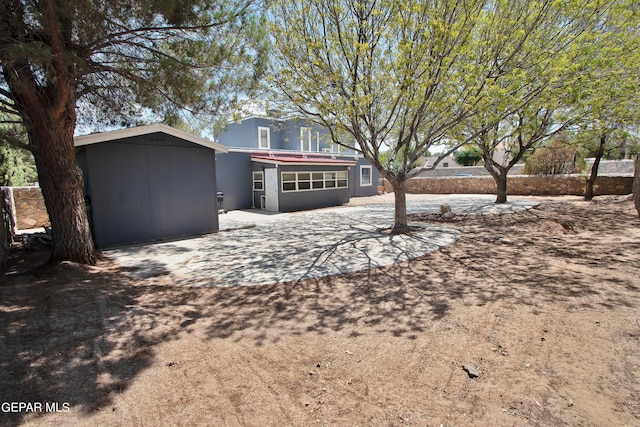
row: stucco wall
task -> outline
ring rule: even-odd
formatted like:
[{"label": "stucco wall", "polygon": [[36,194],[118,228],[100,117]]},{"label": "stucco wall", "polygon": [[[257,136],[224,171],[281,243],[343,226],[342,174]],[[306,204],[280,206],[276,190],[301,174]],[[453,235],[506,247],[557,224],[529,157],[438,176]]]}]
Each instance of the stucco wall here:
[{"label": "stucco wall", "polygon": [[[583,195],[586,176],[578,175],[550,176],[535,176],[520,175],[507,178],[508,195]],[[421,177],[409,180],[406,184],[406,189],[408,193],[439,194],[495,194],[496,190],[495,182],[492,177]],[[602,176],[597,178],[595,191],[595,195],[624,195],[632,193],[633,176]],[[385,181],[385,191],[389,192],[393,191],[389,183]]]}]

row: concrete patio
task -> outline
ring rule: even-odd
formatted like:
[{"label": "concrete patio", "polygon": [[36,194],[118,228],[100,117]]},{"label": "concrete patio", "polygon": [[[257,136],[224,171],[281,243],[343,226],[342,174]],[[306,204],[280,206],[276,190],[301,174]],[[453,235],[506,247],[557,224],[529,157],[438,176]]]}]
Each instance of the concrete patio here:
[{"label": "concrete patio", "polygon": [[[271,214],[260,211],[234,211],[220,215],[220,232],[188,239],[123,247],[106,251],[106,255],[114,259],[132,278],[143,279],[161,275],[170,275],[176,284],[195,286],[240,286],[287,282],[370,269],[417,258],[457,240],[461,236],[457,230],[440,224],[421,224],[422,230],[406,235],[390,235],[378,231],[393,224],[394,208],[388,197],[379,199],[385,203],[359,206],[341,207],[302,212]],[[494,196],[455,195],[451,196],[421,198],[407,201],[408,213],[439,212],[441,204],[448,203],[456,215],[507,213],[528,209],[537,204],[534,200],[513,198],[506,205],[496,205]]]}]

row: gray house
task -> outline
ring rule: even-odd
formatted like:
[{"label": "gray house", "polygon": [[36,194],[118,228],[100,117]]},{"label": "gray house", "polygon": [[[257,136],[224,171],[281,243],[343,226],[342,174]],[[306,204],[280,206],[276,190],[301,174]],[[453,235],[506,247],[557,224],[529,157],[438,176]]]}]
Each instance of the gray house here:
[{"label": "gray house", "polygon": [[369,196],[377,193],[378,174],[376,169],[354,150],[332,143],[327,131],[302,119],[285,119],[258,117],[252,117],[229,124],[226,130],[217,136],[218,142],[228,148],[228,152],[216,154],[218,192],[223,192],[224,206],[228,210],[235,209],[260,208],[272,211],[286,212],[340,205],[348,202],[351,197]]},{"label": "gray house", "polygon": [[99,247],[206,233],[219,229],[218,215],[215,154],[229,151],[224,146],[165,125],[153,125],[76,137],[75,141],[77,162],[84,174],[86,198],[95,245]]}]

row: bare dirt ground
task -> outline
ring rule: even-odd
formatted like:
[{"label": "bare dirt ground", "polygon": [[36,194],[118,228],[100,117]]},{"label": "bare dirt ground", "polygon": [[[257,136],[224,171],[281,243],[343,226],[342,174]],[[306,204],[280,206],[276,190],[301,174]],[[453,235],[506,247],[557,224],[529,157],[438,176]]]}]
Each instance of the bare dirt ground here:
[{"label": "bare dirt ground", "polygon": [[[589,204],[575,198],[545,199],[537,208],[517,214],[453,218],[447,224],[464,232],[457,243],[411,262],[374,270],[295,283],[239,288],[195,288],[174,286],[165,275],[141,282],[128,279],[107,259],[94,268],[65,263],[20,273],[43,255],[18,253],[9,275],[0,282],[0,425],[102,425],[317,426],[327,425],[372,426],[520,426],[525,425],[640,426],[640,221],[629,198],[602,197]],[[6,402],[40,402],[56,412],[14,413]],[[441,221],[432,214],[414,220]]]}]

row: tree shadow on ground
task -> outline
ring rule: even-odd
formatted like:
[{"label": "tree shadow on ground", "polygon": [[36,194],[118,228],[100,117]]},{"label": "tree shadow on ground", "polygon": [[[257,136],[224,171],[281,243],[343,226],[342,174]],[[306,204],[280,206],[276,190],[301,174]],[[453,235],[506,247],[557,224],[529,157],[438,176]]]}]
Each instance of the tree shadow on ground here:
[{"label": "tree shadow on ground", "polygon": [[[124,391],[141,372],[158,362],[154,345],[197,331],[205,340],[230,340],[256,346],[278,343],[285,336],[315,337],[343,331],[352,337],[373,332],[411,340],[449,316],[457,305],[488,305],[496,303],[529,306],[534,314],[541,304],[564,301],[567,309],[578,308],[610,309],[637,304],[638,285],[630,281],[628,272],[640,269],[637,216],[627,205],[579,208],[559,203],[546,205],[530,211],[505,215],[482,215],[466,217],[455,225],[464,235],[456,243],[418,259],[386,267],[336,276],[263,286],[239,287],[209,287],[175,286],[168,275],[141,281],[128,279],[110,263],[100,269],[62,264],[0,286],[0,345],[0,390],[5,401],[69,402],[73,408],[88,413],[110,407],[114,394]],[[1,413],[1,424],[19,425],[25,414]],[[608,291],[601,290],[606,282]]]},{"label": "tree shadow on ground", "polygon": [[[137,286],[112,267],[102,268],[86,267],[68,263],[45,265],[29,272],[7,277],[0,281],[0,394],[5,402],[40,402],[44,411],[45,403],[56,404],[60,410],[65,402],[74,410],[90,413],[108,406],[114,395],[126,389],[140,372],[151,365],[154,360],[153,345],[173,337],[180,326],[161,328],[162,316],[148,315],[140,316],[140,299],[147,292],[146,288]],[[0,425],[20,425],[27,413],[1,411]],[[179,296],[173,302],[179,305],[185,301]]]},{"label": "tree shadow on ground", "polygon": [[[252,288],[226,289],[210,293],[200,306],[202,323],[210,338],[252,339],[258,346],[268,341],[277,342],[282,334],[303,334],[311,331],[318,334],[347,330],[353,325],[376,327],[375,332],[389,332],[396,336],[413,337],[447,315],[454,303],[484,305],[504,301],[525,305],[566,301],[569,306],[592,307],[629,306],[632,302],[629,298],[630,292],[637,292],[638,286],[625,279],[617,278],[616,271],[638,267],[638,260],[611,257],[611,243],[603,243],[602,238],[617,232],[607,226],[606,222],[636,221],[630,213],[569,210],[557,206],[545,211],[524,212],[507,215],[485,215],[466,218],[460,225],[464,237],[454,244],[416,260],[373,270],[299,282]],[[621,246],[637,253],[638,243],[631,237],[615,236]],[[613,284],[614,292],[602,293],[600,283]],[[573,227],[565,226],[569,220]]]}]

